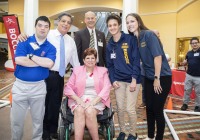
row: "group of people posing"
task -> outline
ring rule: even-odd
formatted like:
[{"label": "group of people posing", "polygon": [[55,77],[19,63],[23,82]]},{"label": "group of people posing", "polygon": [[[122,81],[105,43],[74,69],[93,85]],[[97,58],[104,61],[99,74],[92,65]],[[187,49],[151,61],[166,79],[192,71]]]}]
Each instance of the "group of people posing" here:
[{"label": "group of people posing", "polygon": [[[161,42],[154,32],[148,29],[144,24],[140,16],[135,13],[131,13],[126,16],[126,23],[129,34],[124,33],[121,29],[121,17],[113,13],[107,17],[106,23],[109,31],[112,36],[106,46],[105,34],[95,29],[96,19],[95,13],[88,11],[85,15],[86,28],[75,33],[74,41],[67,33],[72,23],[72,19],[71,15],[64,13],[58,17],[58,28],[50,31],[50,23],[47,17],[41,16],[36,19],[35,26],[35,35],[28,37],[24,33],[19,36],[20,41],[17,47],[15,57],[16,67],[15,74],[16,78],[12,90],[13,97],[11,113],[12,140],[21,140],[23,135],[24,118],[29,106],[33,124],[33,131],[32,140],[38,140],[42,139],[47,140],[58,137],[57,136],[59,109],[62,101],[63,93],[68,97],[68,104],[74,116],[75,140],[83,140],[85,126],[87,127],[93,140],[99,140],[98,132],[97,115],[102,114],[105,107],[110,107],[110,91],[113,86],[117,104],[117,113],[120,130],[117,140],[124,140],[126,136],[128,140],[136,140],[138,136],[136,132],[137,119],[136,106],[141,80],[140,62],[145,72],[144,83],[144,92],[146,100],[146,109],[148,132],[147,140],[162,140],[165,127],[165,121],[163,111],[165,102],[171,87],[171,70],[167,61]],[[69,62],[73,67],[73,72],[64,87],[64,78],[63,69],[67,67]],[[126,130],[124,115],[127,111],[130,129]],[[155,123],[157,130],[155,136]]]}]

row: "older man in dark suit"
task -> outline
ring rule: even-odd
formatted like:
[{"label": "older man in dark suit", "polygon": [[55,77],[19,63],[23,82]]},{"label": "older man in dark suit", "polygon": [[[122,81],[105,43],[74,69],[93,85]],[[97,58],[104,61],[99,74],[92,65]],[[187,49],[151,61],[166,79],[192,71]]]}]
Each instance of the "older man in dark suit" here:
[{"label": "older man in dark suit", "polygon": [[83,62],[82,55],[85,49],[90,48],[88,47],[93,47],[97,50],[98,54],[97,59],[97,65],[100,66],[105,66],[105,54],[106,42],[104,33],[99,31],[100,30],[95,29],[96,20],[96,16],[94,12],[90,11],[89,11],[85,13],[85,20],[84,20],[87,27],[81,30],[76,32],[75,35],[75,40],[77,48],[78,55],[80,64],[83,65]]}]

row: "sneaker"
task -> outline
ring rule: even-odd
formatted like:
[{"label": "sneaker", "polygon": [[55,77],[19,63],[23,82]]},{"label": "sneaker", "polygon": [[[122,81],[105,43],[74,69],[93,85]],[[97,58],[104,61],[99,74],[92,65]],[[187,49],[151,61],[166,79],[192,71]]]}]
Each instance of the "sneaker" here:
[{"label": "sneaker", "polygon": [[137,108],[145,108],[147,106],[145,105],[147,104],[143,103]]},{"label": "sneaker", "polygon": [[181,110],[185,111],[186,109],[187,111],[188,105],[187,104],[183,104],[181,108]]},{"label": "sneaker", "polygon": [[133,134],[129,134],[127,140],[137,140],[137,133],[136,136],[131,135]]},{"label": "sneaker", "polygon": [[194,112],[200,112],[200,107],[199,106],[195,106]]},{"label": "sneaker", "polygon": [[118,136],[117,140],[124,140],[126,135],[124,132],[120,132],[119,136]]}]

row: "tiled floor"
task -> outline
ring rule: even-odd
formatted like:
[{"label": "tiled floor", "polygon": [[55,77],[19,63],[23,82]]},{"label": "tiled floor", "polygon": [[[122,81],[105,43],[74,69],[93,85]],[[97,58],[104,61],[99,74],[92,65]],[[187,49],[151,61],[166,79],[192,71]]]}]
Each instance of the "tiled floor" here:
[{"label": "tiled floor", "polygon": [[[191,115],[177,114],[167,113],[168,116],[180,140],[200,140],[200,116],[195,115]],[[13,72],[8,72],[4,70],[0,70],[0,99],[3,100],[8,100],[8,96],[10,92],[10,90],[15,79],[13,75]],[[0,109],[0,133],[1,137],[0,138],[2,140],[9,140],[10,138],[10,131],[9,112],[10,110],[9,106]],[[146,116],[145,109],[141,109],[137,108],[137,113],[138,117],[137,124],[137,132],[139,139],[143,139],[145,138],[147,133]],[[25,131],[26,131],[24,140],[29,139],[30,139],[32,130],[30,126],[31,119],[29,114],[26,120]],[[170,95],[172,98],[173,105],[173,109],[178,110],[180,110],[180,108],[182,104],[182,99],[179,97]],[[167,125],[166,126],[164,137],[165,140],[173,140],[173,138],[169,129]],[[119,127],[117,118],[117,114],[116,112],[114,115],[116,138],[119,132]],[[115,96],[112,90],[111,92],[111,97],[112,105],[115,112],[116,108]],[[192,100],[189,105],[189,110],[193,111],[194,107],[194,101]],[[141,90],[138,99],[138,107],[141,103]],[[127,123],[127,132],[129,128],[128,124]],[[65,79],[69,78],[67,74]],[[127,116],[126,115],[125,120],[127,120]]]}]

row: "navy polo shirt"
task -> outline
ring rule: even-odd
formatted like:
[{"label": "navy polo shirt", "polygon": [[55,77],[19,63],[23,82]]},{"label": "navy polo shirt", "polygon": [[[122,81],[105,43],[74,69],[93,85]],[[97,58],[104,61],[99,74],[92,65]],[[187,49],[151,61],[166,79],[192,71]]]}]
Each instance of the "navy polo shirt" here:
[{"label": "navy polo shirt", "polygon": [[160,76],[166,76],[171,75],[171,70],[167,60],[164,52],[163,47],[160,41],[155,34],[155,33],[149,30],[144,30],[140,32],[139,43],[139,49],[140,55],[142,62],[145,74],[146,77],[153,80],[155,75],[155,73],[154,58],[157,56],[162,56],[162,62]]},{"label": "navy polo shirt", "polygon": [[[19,42],[16,49],[15,56],[16,57],[25,56],[25,58],[28,54],[32,54],[37,56],[44,57],[51,59],[53,61],[55,61],[56,55],[56,50],[54,46],[49,42],[46,40],[43,44],[39,45],[39,49],[35,50],[34,50],[30,44],[31,43],[36,43],[38,44],[36,40],[35,37],[35,35],[34,35],[30,37],[24,42]],[[33,82],[42,80],[46,79],[49,75],[49,68],[41,67],[42,66],[32,67],[28,67],[20,65],[17,65],[16,68],[14,75],[17,76],[15,77],[24,81]]]},{"label": "navy polo shirt", "polygon": [[188,64],[188,68],[187,73],[192,76],[200,76],[200,49],[196,50],[198,51],[194,51],[192,50],[187,53],[186,58]]}]

